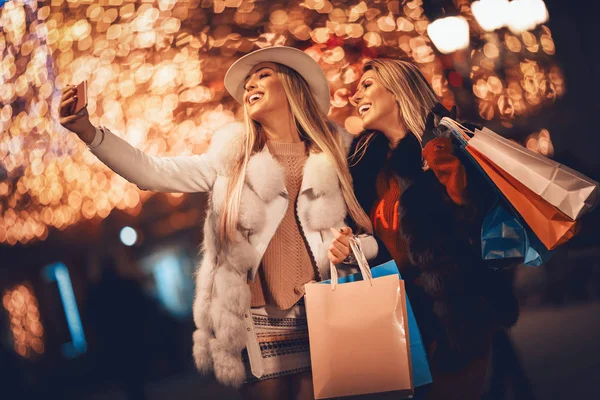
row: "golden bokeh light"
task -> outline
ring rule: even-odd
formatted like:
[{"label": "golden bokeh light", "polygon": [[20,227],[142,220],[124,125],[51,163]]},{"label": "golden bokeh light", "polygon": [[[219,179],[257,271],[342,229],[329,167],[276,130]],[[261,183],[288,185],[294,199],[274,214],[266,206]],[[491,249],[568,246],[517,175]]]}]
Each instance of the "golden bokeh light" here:
[{"label": "golden bokeh light", "polygon": [[[229,65],[243,54],[258,48],[286,44],[302,49],[321,65],[331,85],[332,103],[331,118],[355,133],[362,126],[348,100],[360,77],[364,61],[376,57],[401,57],[416,62],[445,105],[453,105],[453,96],[442,63],[426,33],[429,22],[424,13],[422,0],[390,1],[368,0],[350,3],[330,0],[305,0],[301,2],[238,0],[159,0],[139,2],[116,0],[93,2],[89,0],[54,0],[47,2],[16,0],[4,4],[0,11],[0,211],[0,243],[14,244],[46,239],[51,228],[64,229],[85,219],[104,218],[115,208],[136,216],[151,194],[143,192],[103,166],[74,135],[60,126],[57,120],[61,93],[66,86],[88,80],[88,111],[93,125],[104,125],[151,155],[195,154],[206,149],[213,133],[222,125],[241,116],[238,104],[225,93],[222,79]],[[483,119],[509,119],[530,114],[565,94],[562,71],[551,61],[555,48],[550,29],[544,26],[517,35],[506,32],[492,42],[483,34],[481,48],[473,50],[471,76],[475,101]],[[39,350],[40,342],[32,342],[18,351]],[[497,72],[499,60],[507,60],[503,75]],[[175,206],[181,197],[175,196],[168,201]]]},{"label": "golden bokeh light", "polygon": [[526,140],[525,145],[528,149],[547,157],[552,157],[554,154],[554,147],[550,135],[549,131],[547,129],[543,129],[538,132],[531,133]]},{"label": "golden bokeh light", "polygon": [[[39,307],[37,300],[32,291],[27,285],[21,284],[9,290],[5,291],[2,297],[2,304],[8,313],[15,351],[21,356],[25,358],[29,358],[35,355],[44,353],[44,329],[40,320]],[[26,227],[24,229],[31,229]]]}]

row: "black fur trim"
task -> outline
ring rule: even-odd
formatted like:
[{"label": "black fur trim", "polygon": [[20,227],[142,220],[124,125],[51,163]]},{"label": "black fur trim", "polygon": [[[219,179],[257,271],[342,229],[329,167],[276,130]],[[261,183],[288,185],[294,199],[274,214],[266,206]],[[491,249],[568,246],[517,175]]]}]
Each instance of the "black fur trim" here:
[{"label": "black fur trim", "polygon": [[396,174],[398,176],[405,179],[411,179],[420,174],[423,168],[423,162],[421,145],[418,139],[410,131],[405,136],[392,151],[389,158],[389,166]]},{"label": "black fur trim", "polygon": [[358,143],[362,137],[369,133],[364,132],[352,141],[349,153],[351,155],[349,160],[350,170],[355,188],[360,188],[360,190],[355,190],[356,197],[363,208],[368,214],[372,206],[376,200],[376,179],[377,175],[384,167],[389,149],[389,143],[386,137],[379,132],[375,132],[373,137],[368,146],[367,150],[360,160],[356,161],[352,155],[355,155]]}]

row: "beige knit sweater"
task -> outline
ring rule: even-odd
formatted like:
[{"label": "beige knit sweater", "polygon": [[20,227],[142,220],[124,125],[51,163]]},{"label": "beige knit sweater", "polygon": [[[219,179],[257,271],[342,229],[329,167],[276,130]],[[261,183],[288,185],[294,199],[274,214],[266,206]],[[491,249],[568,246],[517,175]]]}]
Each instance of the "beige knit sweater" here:
[{"label": "beige knit sweater", "polygon": [[304,165],[308,157],[307,149],[303,142],[295,143],[284,143],[267,141],[267,145],[272,155],[285,168],[285,183],[289,198],[288,208],[274,236],[270,242],[263,257],[258,273],[254,282],[250,282],[251,294],[251,303],[252,307],[263,306],[267,304],[274,305],[283,310],[290,308],[304,295],[304,284],[315,279],[315,272],[296,217],[296,202],[302,181]]}]

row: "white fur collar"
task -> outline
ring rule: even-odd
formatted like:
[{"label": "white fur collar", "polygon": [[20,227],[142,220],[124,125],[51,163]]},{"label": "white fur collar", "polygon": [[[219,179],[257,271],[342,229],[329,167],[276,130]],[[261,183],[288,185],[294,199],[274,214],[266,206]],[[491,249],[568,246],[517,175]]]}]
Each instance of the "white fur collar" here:
[{"label": "white fur collar", "polygon": [[207,152],[207,155],[219,174],[224,175],[227,170],[231,167],[236,155],[243,149],[243,143],[245,132],[245,128],[243,124],[238,122],[233,122],[225,125],[214,133],[211,138],[211,142]]},{"label": "white fur collar", "polygon": [[278,195],[286,191],[285,184],[285,173],[284,169],[273,157],[268,150],[267,145],[263,150],[250,158],[247,168],[246,175],[246,182],[259,197],[263,201],[267,203],[274,199]]},{"label": "white fur collar", "polygon": [[322,153],[311,153],[308,158],[304,167],[303,177],[300,194],[312,189],[315,197],[319,197],[325,195],[326,193],[339,187],[339,180],[332,162],[331,162],[326,154],[321,152]]},{"label": "white fur collar", "polygon": [[[326,193],[339,188],[339,179],[332,160],[324,153],[311,153],[305,165],[302,185],[300,190],[300,194],[308,190],[312,189],[315,196],[318,197],[325,195]],[[347,153],[349,151],[353,138],[351,134],[339,125],[334,125],[335,128],[338,132],[340,136],[343,150]]]},{"label": "white fur collar", "polygon": [[[281,193],[285,191],[285,176],[283,168],[273,157],[266,146],[262,151],[252,156],[247,169],[246,180],[249,185],[262,200],[268,202]],[[243,123],[235,122],[226,125],[215,133],[211,140],[211,144],[207,153],[213,162],[219,174],[224,175],[231,166],[237,152],[242,149],[245,132]],[[300,193],[312,189],[315,196],[319,197],[330,191],[339,189],[339,180],[333,164],[325,153],[315,153],[311,152],[304,167],[304,173]],[[348,151],[353,137],[343,128],[336,126],[341,137],[344,150]]]}]

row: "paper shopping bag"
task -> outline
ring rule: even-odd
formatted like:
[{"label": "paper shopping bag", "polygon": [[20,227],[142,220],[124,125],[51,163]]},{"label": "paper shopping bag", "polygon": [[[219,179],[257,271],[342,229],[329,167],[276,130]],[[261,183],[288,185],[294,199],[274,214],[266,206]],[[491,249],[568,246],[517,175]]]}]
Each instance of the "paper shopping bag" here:
[{"label": "paper shopping bag", "polygon": [[597,205],[600,198],[598,194],[599,183],[584,175],[557,162],[532,151],[499,135],[487,128],[480,130],[475,130],[474,135],[469,141],[468,146],[473,148],[496,166],[521,184],[574,220],[577,219]]},{"label": "paper shopping bag", "polygon": [[[413,386],[418,387],[428,384],[432,382],[432,378],[426,352],[422,340],[421,334],[408,297],[407,295],[406,302],[408,323],[410,354],[411,358]],[[392,260],[378,266],[371,268],[371,273],[374,278],[391,275],[397,275],[401,280],[402,278],[395,261]],[[338,284],[358,281],[362,280],[362,274],[358,273],[338,278]],[[325,284],[329,284],[330,280],[319,282]]]},{"label": "paper shopping bag", "polygon": [[311,283],[306,285],[305,303],[308,323],[313,381],[315,398],[319,399],[394,391],[401,391],[398,396],[410,396],[413,392],[410,357],[409,338],[404,283],[395,275],[373,277],[369,269],[359,263],[364,280],[339,284],[335,266],[331,265],[332,277],[330,284]]},{"label": "paper shopping bag", "polygon": [[558,246],[565,243],[573,237],[576,229],[576,222],[571,219],[513,177],[498,168],[488,159],[470,146],[470,142],[466,148],[468,152],[472,156],[525,221],[548,250],[554,249]]}]

